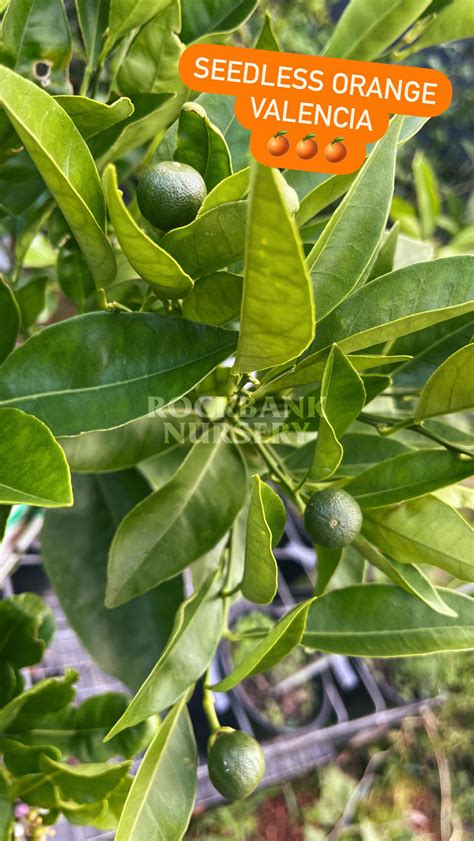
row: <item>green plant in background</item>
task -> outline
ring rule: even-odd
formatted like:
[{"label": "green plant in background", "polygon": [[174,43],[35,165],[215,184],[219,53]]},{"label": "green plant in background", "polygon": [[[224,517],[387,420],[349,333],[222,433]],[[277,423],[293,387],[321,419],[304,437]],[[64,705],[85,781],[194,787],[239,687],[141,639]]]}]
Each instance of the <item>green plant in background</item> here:
[{"label": "green plant in background", "polygon": [[[0,160],[2,256],[6,276],[0,287],[0,493],[2,528],[12,504],[26,503],[48,509],[42,536],[43,563],[68,620],[97,661],[136,693],[127,708],[114,707],[87,757],[69,744],[57,746],[46,727],[32,745],[29,734],[38,715],[56,716],[72,701],[72,674],[59,681],[68,699],[59,707],[55,689],[39,684],[24,693],[18,669],[40,660],[45,629],[32,618],[24,643],[33,650],[24,663],[11,664],[10,643],[18,601],[4,601],[1,646],[8,691],[1,705],[3,839],[9,839],[14,807],[42,808],[51,824],[62,813],[71,821],[116,827],[118,841],[164,838],[175,841],[185,835],[195,800],[197,751],[187,705],[195,684],[204,677],[204,707],[212,735],[220,732],[207,671],[226,629],[229,601],[240,592],[256,604],[271,603],[278,587],[274,550],[285,528],[283,497],[300,515],[321,492],[346,499],[358,521],[336,546],[311,517],[311,533],[318,555],[317,591],[269,628],[246,632],[257,643],[213,689],[226,692],[247,677],[270,671],[299,645],[322,651],[380,658],[474,648],[473,602],[456,585],[474,580],[470,526],[458,512],[467,494],[457,484],[472,475],[472,443],[462,414],[472,405],[472,258],[461,253],[436,260],[400,260],[387,224],[392,203],[397,149],[415,135],[425,120],[396,117],[357,174],[328,178],[249,165],[248,136],[233,117],[233,100],[206,94],[194,101],[179,79],[178,60],[186,43],[231,38],[259,4],[253,1],[163,0],[94,4],[77,0],[72,35],[60,0],[50,0],[45,11],[32,0],[9,0],[2,21]],[[431,3],[352,0],[325,46],[325,54],[372,61],[422,25],[417,22]],[[137,186],[163,162],[169,172],[187,166],[200,186],[187,225],[154,229],[166,201],[156,181],[144,207]],[[114,749],[133,731],[169,711],[152,737],[129,792],[128,763],[102,764],[117,753],[131,756],[143,744]],[[417,159],[421,220],[434,231],[437,195],[425,161]],[[438,13],[462,22],[465,36],[470,18],[454,1]],[[279,49],[267,17],[257,45]],[[329,517],[329,528],[338,531],[340,510]],[[184,599],[183,572],[194,588]],[[86,764],[70,766],[63,761],[72,755]],[[338,202],[327,221],[321,215]]]}]

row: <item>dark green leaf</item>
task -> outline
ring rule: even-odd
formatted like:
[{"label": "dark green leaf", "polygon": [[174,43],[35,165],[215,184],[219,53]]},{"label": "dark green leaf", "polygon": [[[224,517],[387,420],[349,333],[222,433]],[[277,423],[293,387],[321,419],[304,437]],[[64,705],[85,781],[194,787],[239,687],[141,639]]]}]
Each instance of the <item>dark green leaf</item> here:
[{"label": "dark green leaf", "polygon": [[[21,75],[34,82],[38,82],[56,92],[70,90],[71,86],[67,74],[72,52],[71,35],[64,6],[62,0],[10,0],[3,20],[2,31],[2,47],[9,55],[9,66]],[[46,72],[38,72],[37,64],[45,66]]]},{"label": "dark green leaf", "polygon": [[93,278],[84,256],[73,239],[68,239],[65,243],[60,246],[57,259],[57,280],[64,294],[76,304],[80,312],[84,310],[86,301],[95,292],[95,287]]},{"label": "dark green leaf", "polygon": [[[29,339],[9,357],[0,368],[0,406],[13,405],[28,411],[44,420],[56,435],[75,435],[82,432],[111,428],[148,414],[150,398],[156,394],[164,406],[184,395],[231,353],[235,345],[235,333],[218,328],[208,327],[151,313],[112,313],[98,312],[76,317],[49,327]],[[120,349],[128,350],[125,357]]]},{"label": "dark green leaf", "polygon": [[0,770],[0,841],[11,841],[13,828],[13,804],[10,797],[6,780],[3,773]]},{"label": "dark green leaf", "polygon": [[177,146],[174,156],[175,160],[193,167],[201,174],[209,191],[222,181],[232,175],[232,166],[230,154],[226,141],[220,130],[212,124],[202,106],[197,103],[188,103],[183,106],[180,116],[178,127]]},{"label": "dark green leaf", "polygon": [[351,656],[374,657],[391,657],[433,653],[443,651],[468,650],[474,648],[474,615],[472,599],[468,596],[439,587],[439,595],[458,616],[454,618],[441,616],[418,599],[395,586],[382,584],[363,584],[333,591],[323,596],[314,603],[309,613],[306,631],[303,637],[303,644],[319,650]]},{"label": "dark green leaf", "polygon": [[104,738],[112,727],[125,712],[130,700],[123,694],[115,692],[108,692],[88,698],[73,713],[71,744],[71,753],[83,762],[96,762],[105,761],[118,755],[131,759],[149,744],[156,728],[154,722],[140,723],[123,731],[113,739],[104,744]]},{"label": "dark green leaf", "polygon": [[36,725],[38,718],[47,713],[48,714],[62,710],[70,704],[76,694],[73,685],[79,678],[78,672],[67,670],[63,678],[48,678],[37,683],[31,688],[16,696],[4,707],[0,711],[0,731],[6,731],[12,734],[12,738],[18,738],[18,734],[31,729]]},{"label": "dark green leaf", "polygon": [[232,524],[244,502],[246,493],[246,472],[239,451],[222,436],[212,444],[202,438],[196,443],[172,480],[133,509],[120,525],[111,547],[106,601],[109,606],[116,606],[174,576],[217,544]]},{"label": "dark green leaf", "polygon": [[315,595],[320,596],[326,591],[328,585],[335,573],[341,560],[343,549],[332,549],[321,546],[317,546],[317,579],[315,591]]},{"label": "dark green leaf", "polygon": [[14,740],[0,737],[0,751],[4,756],[4,761],[5,765],[10,772],[16,776],[21,776],[40,772],[40,756],[45,755],[56,760],[61,760],[61,752],[55,747],[50,745],[28,746]]},{"label": "dark green leaf", "polygon": [[72,505],[73,501],[69,469],[63,450],[56,441],[48,428],[36,418],[16,409],[0,409],[0,503],[5,504],[25,504],[44,507],[59,507]]},{"label": "dark green leaf", "polygon": [[214,655],[223,630],[225,617],[225,601],[219,594],[219,590],[222,586],[222,578],[219,572],[213,571],[199,588],[187,601],[183,602],[177,613],[174,627],[168,643],[157,663],[139,690],[122,716],[111,729],[107,738],[114,740],[124,729],[136,725],[150,717],[167,709],[173,704],[203,675]]},{"label": "dark green leaf", "polygon": [[234,29],[241,25],[251,14],[257,5],[257,0],[181,0],[183,18],[182,37],[186,43],[194,41],[206,34],[226,32]]},{"label": "dark green leaf", "polygon": [[93,4],[86,0],[75,0],[78,20],[87,59],[87,66],[91,71],[96,68],[104,34],[108,24],[110,0],[97,0]]},{"label": "dark green leaf", "polygon": [[193,289],[183,303],[183,315],[192,321],[217,326],[222,326],[238,317],[240,312],[243,286],[243,280],[241,276],[227,272],[218,272],[203,277],[197,281]]},{"label": "dark green leaf", "polygon": [[176,609],[182,598],[182,585],[179,578],[117,610],[109,610],[104,607],[104,600],[108,551],[117,525],[130,509],[146,496],[149,490],[145,481],[134,471],[106,476],[79,476],[75,480],[76,505],[68,511],[48,512],[43,530],[42,542],[43,558],[47,572],[69,622],[90,652],[105,671],[116,676],[133,689],[138,687],[153,666],[163,649],[171,629]]},{"label": "dark green leaf", "polygon": [[130,767],[130,761],[110,765],[103,763],[93,763],[77,765],[71,765],[52,759],[44,754],[40,761],[41,769],[47,777],[59,790],[61,799],[81,803],[93,803],[108,796],[126,775]]},{"label": "dark green leaf", "polygon": [[7,661],[17,669],[36,664],[41,660],[45,649],[51,638],[54,627],[54,618],[51,610],[40,597],[32,593],[23,593],[0,601],[0,661]]},{"label": "dark green leaf", "polygon": [[278,568],[273,552],[281,538],[285,528],[286,520],[285,508],[279,496],[257,475],[254,478],[247,523],[244,575],[241,588],[244,597],[257,604],[266,604],[271,602],[276,595],[278,582]]},{"label": "dark green leaf", "polygon": [[126,802],[116,836],[116,841],[130,841],[134,839],[146,839],[150,841],[180,841],[185,834],[191,815],[196,795],[197,749],[190,719],[186,706],[186,699],[182,699],[169,713],[142,761]]},{"label": "dark green leaf", "polygon": [[49,279],[47,275],[38,275],[18,282],[15,289],[15,296],[20,312],[21,318],[22,330],[25,331],[34,324],[36,320],[45,307],[46,290]]},{"label": "dark green leaf", "polygon": [[3,361],[13,349],[20,329],[20,313],[18,305],[11,289],[0,276],[0,361]]}]

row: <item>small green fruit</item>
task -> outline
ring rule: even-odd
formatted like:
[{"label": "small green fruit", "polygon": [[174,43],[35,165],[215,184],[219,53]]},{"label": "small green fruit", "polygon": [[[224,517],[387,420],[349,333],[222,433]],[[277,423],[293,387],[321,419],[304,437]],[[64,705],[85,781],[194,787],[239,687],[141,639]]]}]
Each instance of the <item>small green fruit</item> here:
[{"label": "small green fruit", "polygon": [[247,733],[229,728],[222,728],[210,737],[208,748],[208,766],[210,779],[217,790],[228,800],[240,800],[249,796],[257,787],[265,772],[265,758],[261,747],[257,741]]},{"label": "small green fruit", "polygon": [[357,502],[352,496],[342,489],[327,488],[312,495],[307,505],[304,516],[306,529],[314,542],[328,548],[340,548],[350,543],[360,531],[362,523],[362,515],[361,510]]},{"label": "small green fruit", "polygon": [[155,227],[161,231],[167,231],[187,225],[194,220],[207,194],[206,184],[199,172],[192,167],[175,161],[168,161],[151,166],[142,173],[137,189],[137,202],[142,215]]}]

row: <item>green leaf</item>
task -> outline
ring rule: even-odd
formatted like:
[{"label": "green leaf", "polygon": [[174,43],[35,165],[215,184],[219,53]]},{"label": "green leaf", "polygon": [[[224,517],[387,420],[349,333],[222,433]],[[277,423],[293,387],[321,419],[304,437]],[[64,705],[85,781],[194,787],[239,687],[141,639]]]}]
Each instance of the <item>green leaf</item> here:
[{"label": "green leaf", "polygon": [[4,360],[14,348],[15,344],[20,328],[20,311],[14,295],[11,289],[0,275],[0,363]]},{"label": "green leaf", "polygon": [[314,334],[314,305],[310,281],[304,263],[304,254],[296,227],[287,210],[282,192],[272,169],[256,165],[253,170],[249,209],[249,216],[244,285],[241,316],[241,327],[236,360],[234,366],[235,371],[244,373],[267,368],[290,361],[304,351]]},{"label": "green leaf", "polygon": [[470,410],[474,404],[474,396],[472,387],[474,375],[474,344],[469,344],[452,355],[433,373],[422,389],[414,416],[419,420],[435,416]]},{"label": "green leaf", "polygon": [[[0,169],[1,206],[13,215],[23,217],[21,221],[27,220],[26,228],[30,227],[30,220],[27,212],[35,202],[39,202],[46,190],[46,186],[31,159],[26,152],[22,150],[6,161]],[[17,148],[22,142],[17,138]],[[29,245],[33,236],[28,241]],[[26,254],[27,247],[24,251]]]},{"label": "green leaf", "polygon": [[346,175],[337,175],[327,178],[321,183],[316,185],[302,200],[296,218],[298,225],[302,226],[311,220],[321,212],[346,193],[348,189],[354,182],[357,177],[357,172]]},{"label": "green leaf", "polygon": [[45,649],[51,638],[54,628],[54,618],[51,610],[41,598],[33,593],[23,593],[0,601],[0,661],[6,661],[16,668],[21,668],[39,663],[42,658]]},{"label": "green leaf", "polygon": [[213,658],[223,630],[225,617],[225,601],[219,594],[219,590],[222,586],[222,578],[219,572],[214,571],[206,579],[200,588],[191,597],[181,604],[177,614],[173,630],[168,643],[160,658],[122,716],[110,730],[106,740],[113,739],[126,728],[136,725],[151,716],[166,710],[180,698],[205,672]]},{"label": "green leaf", "polygon": [[126,775],[131,765],[128,761],[111,765],[104,763],[86,763],[79,765],[70,765],[53,759],[44,754],[40,761],[41,768],[46,776],[59,790],[61,799],[74,801],[80,803],[93,803],[108,796]]},{"label": "green leaf", "polygon": [[439,587],[440,596],[456,614],[456,618],[441,616],[418,599],[395,586],[382,584],[363,584],[333,591],[323,596],[314,603],[309,613],[306,631],[303,637],[303,645],[330,653],[340,653],[348,656],[379,657],[410,656],[445,651],[468,650],[474,648],[474,614],[471,597]]},{"label": "green leaf", "polygon": [[342,441],[344,449],[344,455],[338,475],[351,475],[359,473],[365,470],[373,464],[389,459],[410,449],[407,445],[390,437],[382,437],[377,434],[371,434],[355,432],[345,435]]},{"label": "green leaf", "polygon": [[75,0],[78,20],[87,59],[87,67],[92,72],[97,66],[97,62],[101,48],[102,42],[108,23],[110,0],[97,0],[92,4],[87,0]]},{"label": "green leaf", "polygon": [[[37,683],[32,687],[14,698],[0,710],[0,731],[12,732],[12,725],[16,735],[34,727],[38,718],[43,714],[57,712],[68,706],[75,696],[75,690],[73,684],[77,681],[79,676],[77,672],[68,669],[63,678],[48,678]],[[13,734],[12,738],[19,738]]]},{"label": "green leaf", "polygon": [[164,411],[155,413],[110,430],[86,433],[73,437],[60,438],[59,442],[63,448],[72,471],[78,473],[105,473],[123,470],[134,466],[160,452],[165,453],[175,445],[177,440],[186,440],[198,423],[196,416],[189,413],[172,412],[168,414]]},{"label": "green leaf", "polygon": [[319,324],[317,337],[313,350],[326,347],[335,342],[346,353],[367,348],[451,318],[474,309],[474,284],[472,272],[473,257],[455,257],[408,266],[371,282],[355,292],[334,311]]},{"label": "green leaf", "polygon": [[194,283],[173,257],[151,239],[137,224],[123,202],[122,193],[118,188],[116,171],[114,165],[108,165],[104,175],[104,185],[110,214],[115,233],[126,257],[136,272],[154,288],[158,293],[170,298],[183,298],[192,288]]},{"label": "green leaf", "polygon": [[[71,35],[64,6],[62,0],[10,0],[2,25],[2,49],[6,51],[9,59],[6,63],[15,71],[31,81],[40,83],[56,92],[60,90],[71,90],[71,85],[68,76],[68,69],[72,53]],[[46,65],[48,73],[38,73],[36,68],[37,63]]]},{"label": "green leaf", "polygon": [[250,167],[242,169],[220,182],[214,189],[209,192],[199,210],[198,216],[203,215],[207,211],[226,203],[238,201],[244,198],[248,193],[250,181]]},{"label": "green leaf", "polygon": [[182,35],[183,40],[187,43],[194,41],[206,34],[227,32],[236,29],[252,14],[257,5],[257,0],[181,0],[183,18]]},{"label": "green leaf", "polygon": [[122,522],[115,536],[110,553],[106,602],[109,607],[116,606],[174,576],[217,544],[229,528],[243,505],[246,493],[246,471],[238,449],[222,436],[211,444],[202,438],[197,442],[171,481],[134,508]]},{"label": "green leaf", "polygon": [[222,181],[232,175],[232,164],[229,150],[225,139],[220,130],[212,124],[202,106],[197,103],[188,103],[183,106],[179,119],[177,145],[174,156],[175,160],[193,167],[201,174],[209,191]]},{"label": "green leaf", "polygon": [[354,546],[366,560],[379,569],[396,584],[412,595],[417,597],[438,614],[454,617],[458,615],[446,603],[441,596],[440,591],[436,589],[418,567],[412,564],[402,564],[385,557],[377,547],[373,546],[359,535],[354,542]]},{"label": "green leaf", "polygon": [[123,97],[116,100],[110,105],[83,96],[73,95],[56,96],[56,100],[71,118],[79,131],[84,138],[89,138],[127,119],[134,111],[134,106],[130,99]]},{"label": "green leaf", "polygon": [[16,299],[20,312],[21,318],[22,330],[25,331],[35,323],[38,317],[45,307],[45,303],[46,291],[49,279],[47,275],[36,275],[29,278],[22,278],[17,284],[15,289]]},{"label": "green leaf", "polygon": [[183,838],[189,823],[196,795],[197,749],[185,697],[169,713],[142,761],[126,802],[116,836],[116,841],[128,841],[145,838],[149,841],[179,841]]},{"label": "green leaf", "polygon": [[0,409],[0,504],[25,504],[44,507],[59,507],[72,505],[73,501],[69,469],[63,450],[55,440],[49,429],[39,420],[16,409]]},{"label": "green leaf", "polygon": [[212,687],[215,692],[226,692],[249,676],[267,671],[291,652],[300,642],[305,628],[308,611],[313,601],[312,599],[299,604],[284,616],[240,663],[233,671],[217,684]]},{"label": "green leaf", "polygon": [[156,728],[152,722],[141,723],[125,730],[113,739],[104,744],[103,739],[111,728],[124,713],[130,701],[126,695],[116,692],[107,692],[87,699],[73,712],[71,746],[71,753],[83,762],[98,762],[105,761],[118,755],[128,758],[132,758],[148,745]]},{"label": "green leaf", "polygon": [[55,747],[51,745],[28,746],[14,740],[0,737],[0,751],[4,756],[4,763],[8,770],[15,776],[21,776],[40,772],[40,756],[45,755],[56,760],[61,760],[61,752]]},{"label": "green leaf", "polygon": [[412,165],[417,202],[420,218],[422,239],[428,239],[433,236],[441,210],[441,200],[435,174],[427,158],[421,150],[417,150],[414,157]]},{"label": "green leaf", "polygon": [[179,60],[184,48],[178,34],[181,28],[181,16],[179,0],[171,0],[165,8],[140,30],[120,67],[117,78],[117,88],[123,93],[155,93],[177,91],[181,86],[178,68]]},{"label": "green leaf", "polygon": [[[284,373],[279,377],[262,387],[262,392],[286,389],[302,385],[321,383],[330,350],[326,349],[305,357],[288,373]],[[350,363],[357,372],[364,371],[409,360],[410,356],[386,356],[375,354],[355,354],[350,356]]]},{"label": "green leaf", "polygon": [[223,269],[242,259],[244,253],[247,210],[247,201],[233,201],[219,206],[197,216],[195,220],[188,225],[168,232],[161,240],[160,245],[176,259],[184,271],[194,279]]},{"label": "green leaf", "polygon": [[11,841],[13,828],[13,805],[9,793],[9,789],[4,774],[0,770],[0,841]]},{"label": "green leaf", "polygon": [[[0,406],[13,405],[28,411],[46,422],[55,435],[76,435],[82,432],[111,428],[149,414],[151,395],[158,395],[164,406],[184,395],[230,354],[235,346],[235,333],[153,313],[114,313],[96,312],[67,320],[49,327],[29,339],[0,366]],[[127,348],[127,356],[117,351]]]},{"label": "green leaf", "polygon": [[107,831],[112,831],[117,829],[124,807],[127,798],[133,781],[133,777],[126,776],[119,784],[107,797],[106,806],[98,816],[94,817],[92,821],[89,821],[95,828]]},{"label": "green leaf", "polygon": [[94,280],[86,261],[82,253],[73,239],[69,238],[65,243],[60,246],[57,258],[57,279],[60,287],[64,294],[76,304],[80,312],[84,310],[87,301],[94,292],[95,288]]},{"label": "green leaf", "polygon": [[257,604],[266,604],[271,602],[276,595],[278,583],[278,569],[273,550],[278,544],[284,532],[286,521],[286,514],[284,504],[276,492],[256,475],[253,479],[253,487],[248,516],[245,552],[245,565],[241,590],[245,598]]},{"label": "green leaf", "polygon": [[384,552],[400,563],[431,564],[462,580],[474,582],[474,559],[472,551],[473,529],[465,519],[453,508],[435,496],[428,495],[391,508],[365,510],[362,530],[364,535]]},{"label": "green leaf", "polygon": [[325,592],[340,563],[343,551],[341,548],[337,549],[332,549],[318,545],[317,548],[317,579],[315,591],[315,595],[320,596]]},{"label": "green leaf", "polygon": [[281,51],[281,48],[274,30],[273,21],[271,15],[267,12],[265,12],[263,25],[255,46],[256,49],[275,51]]},{"label": "green leaf", "polygon": [[76,504],[72,509],[47,513],[42,535],[42,554],[47,573],[70,624],[94,658],[106,672],[115,676],[135,690],[140,685],[156,661],[165,645],[172,627],[175,613],[182,597],[182,584],[179,578],[117,610],[107,610],[104,606],[108,553],[115,530],[122,519],[150,490],[144,480],[135,470],[108,476],[77,476],[74,482]]},{"label": "green leaf", "polygon": [[109,23],[106,33],[106,39],[100,54],[99,61],[102,62],[117,42],[118,41],[137,27],[142,27],[167,7],[171,0],[137,0],[131,4],[129,0],[110,0]]},{"label": "green leaf", "polygon": [[227,95],[206,93],[199,96],[197,102],[204,107],[210,120],[221,129],[231,152],[234,170],[238,171],[247,166],[249,162],[249,152],[250,132],[237,121],[235,114],[235,98]]},{"label": "green leaf", "polygon": [[362,508],[377,508],[425,495],[438,488],[453,484],[466,478],[474,473],[474,461],[457,456],[450,452],[436,449],[424,449],[401,454],[373,466],[351,479],[344,487],[351,495],[355,497]]},{"label": "green leaf", "polygon": [[376,259],[368,277],[369,281],[389,273],[393,270],[394,266],[395,254],[398,240],[399,230],[399,224],[395,223],[390,230],[386,234],[378,251]]},{"label": "green leaf", "polygon": [[351,0],[341,17],[324,51],[325,56],[366,61],[371,61],[379,56],[412,25],[430,4],[431,0]]},{"label": "green leaf", "polygon": [[418,40],[403,53],[404,57],[411,54],[416,53],[431,46],[474,37],[474,24],[471,8],[462,0],[453,0],[438,12],[434,14]]},{"label": "green leaf", "polygon": [[99,177],[91,153],[71,119],[52,97],[32,83],[5,67],[0,65],[1,103],[44,181],[56,200],[86,258],[97,285],[102,288],[113,280],[116,269],[114,255],[105,234],[105,204]]},{"label": "green leaf", "polygon": [[[398,117],[391,122],[388,130],[369,157],[343,200],[331,218],[307,259],[310,270],[317,305],[319,321],[326,316],[357,287],[374,260],[387,222],[393,190],[397,146],[404,117]],[[357,247],[350,247],[350,243],[357,243]]]},{"label": "green leaf", "polygon": [[439,323],[420,331],[400,338],[391,347],[391,351],[411,354],[413,358],[397,368],[393,374],[394,384],[399,387],[421,389],[426,381],[443,362],[452,354],[469,343],[474,332],[474,320],[470,312],[461,316]]},{"label": "green leaf", "polygon": [[227,272],[218,272],[203,277],[197,281],[193,289],[183,303],[183,313],[184,317],[197,322],[220,327],[237,318],[240,312],[243,286],[243,280],[241,276]]},{"label": "green leaf", "polygon": [[318,435],[315,446],[313,461],[308,474],[308,479],[315,482],[327,479],[338,469],[343,456],[343,448],[340,439],[358,416],[364,407],[366,396],[363,381],[347,357],[334,344],[329,355],[324,372],[322,381],[319,408],[320,420]]}]

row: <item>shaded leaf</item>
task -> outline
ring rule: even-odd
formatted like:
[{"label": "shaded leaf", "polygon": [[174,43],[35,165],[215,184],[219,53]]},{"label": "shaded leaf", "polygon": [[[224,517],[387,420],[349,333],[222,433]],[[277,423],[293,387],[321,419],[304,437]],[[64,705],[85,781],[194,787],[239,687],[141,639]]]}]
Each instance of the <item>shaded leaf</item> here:
[{"label": "shaded leaf", "polygon": [[20,328],[20,311],[14,295],[11,289],[0,276],[0,363],[4,360],[14,348],[15,344]]},{"label": "shaded leaf", "polygon": [[[10,0],[2,24],[2,47],[9,55],[8,63],[11,68],[29,80],[47,85],[55,91],[70,90],[71,86],[67,74],[72,52],[71,35],[64,6],[62,0]],[[46,65],[47,73],[40,74],[36,69],[37,63]]]},{"label": "shaded leaf", "polygon": [[435,371],[423,387],[416,407],[415,416],[418,420],[435,416],[470,410],[474,405],[474,344],[469,344],[452,355]]},{"label": "shaded leaf", "polygon": [[203,35],[230,31],[238,27],[247,19],[257,6],[257,0],[181,0],[183,18],[182,33],[183,40],[187,43],[194,41]]},{"label": "shaded leaf", "polygon": [[253,486],[248,515],[245,551],[245,559],[244,574],[241,587],[244,597],[257,604],[266,604],[271,602],[276,595],[278,583],[278,569],[273,550],[278,544],[284,532],[286,521],[286,514],[284,504],[276,492],[256,475],[253,479]]},{"label": "shaded leaf", "polygon": [[212,124],[203,108],[197,103],[188,103],[183,106],[179,119],[176,151],[174,155],[175,160],[193,167],[201,174],[209,191],[222,181],[232,175],[232,166],[230,154],[226,141],[220,130]]},{"label": "shaded leaf", "polygon": [[172,0],[161,12],[153,17],[139,32],[120,67],[117,78],[117,87],[123,93],[156,93],[180,90],[181,84],[178,69],[178,63],[184,47],[178,35],[181,28],[181,17],[179,0]]},{"label": "shaded leaf", "polygon": [[134,106],[129,98],[120,98],[109,105],[99,101],[78,95],[62,95],[56,97],[56,100],[71,118],[83,137],[89,138],[123,121],[133,114]]},{"label": "shaded leaf", "polygon": [[51,610],[41,598],[33,593],[23,593],[0,601],[0,661],[7,661],[16,668],[21,668],[39,663],[46,647],[50,641],[54,628],[54,617]]},{"label": "shaded leaf", "polygon": [[99,62],[103,61],[104,59],[118,41],[134,29],[143,26],[166,8],[171,0],[137,0],[131,4],[128,0],[110,0],[110,6],[108,26],[106,33],[106,38],[99,57]]},{"label": "shaded leaf", "polygon": [[243,287],[243,277],[227,272],[218,272],[203,277],[198,280],[192,290],[183,303],[183,313],[184,317],[197,322],[217,326],[221,326],[237,318],[240,312]]}]

